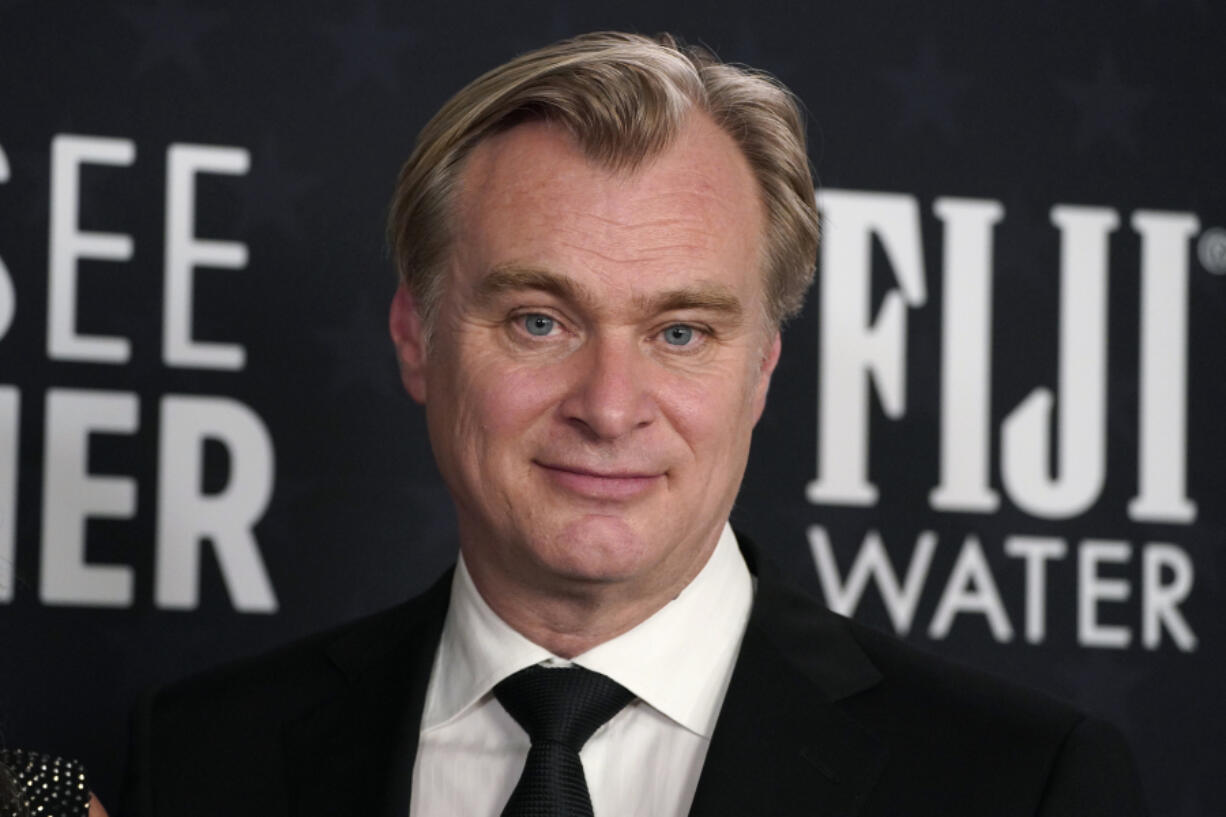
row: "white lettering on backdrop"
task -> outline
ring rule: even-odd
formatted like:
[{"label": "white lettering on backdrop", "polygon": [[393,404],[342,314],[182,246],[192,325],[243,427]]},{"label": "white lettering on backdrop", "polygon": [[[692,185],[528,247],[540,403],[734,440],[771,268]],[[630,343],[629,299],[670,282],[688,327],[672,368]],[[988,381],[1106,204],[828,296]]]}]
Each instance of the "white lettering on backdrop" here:
[{"label": "white lettering on backdrop", "polygon": [[[211,545],[232,605],[241,612],[271,612],[277,609],[276,595],[252,529],[264,513],[274,486],[275,454],[268,428],[251,408],[226,397],[171,395],[162,397],[153,416],[160,422],[153,597],[157,608],[192,609],[198,607],[202,548]],[[128,474],[97,475],[88,468],[91,439],[98,435],[132,436],[141,427],[142,396],[132,392],[52,387],[45,393],[38,595],[43,604],[94,607],[131,607],[135,598],[135,572],[131,564],[96,563],[87,558],[90,519],[131,519],[137,512],[137,476]],[[51,360],[122,367],[132,359],[130,338],[87,334],[78,328],[78,269],[81,261],[121,264],[132,260],[137,238],[126,233],[85,231],[79,221],[84,166],[130,167],[137,161],[137,145],[130,139],[58,133],[51,141],[46,352]],[[203,239],[196,236],[196,178],[203,173],[245,176],[251,163],[246,148],[174,143],[166,150],[163,357],[166,366],[236,371],[246,366],[246,349],[239,343],[202,342],[192,337],[195,268],[243,269],[248,262],[247,246],[241,242]],[[18,449],[23,411],[20,387],[0,383],[0,604],[14,599],[16,518],[19,506]],[[206,493],[202,484],[204,448],[209,441],[223,445],[229,460],[228,481],[220,491]],[[17,308],[17,294],[10,271],[0,258],[0,341],[4,341]],[[10,168],[0,148],[0,184],[9,180]],[[90,275],[123,275],[122,267],[89,270]]]},{"label": "white lettering on backdrop", "polygon": [[[812,504],[875,507],[881,498],[869,466],[871,389],[889,421],[906,416],[907,310],[926,306],[919,201],[907,194],[825,190],[817,197],[823,220],[816,476],[805,491]],[[1109,238],[1122,222],[1114,209],[1060,204],[1051,208],[1050,219],[1060,238],[1057,387],[1036,387],[1004,417],[999,430],[999,483],[1012,506],[1037,520],[1065,520],[1085,514],[1100,500],[1107,473],[1107,415]],[[928,495],[929,507],[941,513],[990,514],[1000,510],[1002,496],[993,484],[991,423],[993,231],[1007,217],[1001,201],[939,197],[931,208],[943,226],[939,479]],[[1131,523],[1191,524],[1197,515],[1186,485],[1188,283],[1189,243],[1200,227],[1194,214],[1137,210],[1128,223],[1140,240],[1141,301],[1136,494],[1125,510]],[[877,587],[892,625],[902,635],[911,630],[938,544],[935,532],[920,532],[904,579],[897,578],[880,535],[870,529],[843,580],[826,529],[813,525],[808,534],[821,588],[831,608],[851,614],[871,582]],[[1153,650],[1166,641],[1187,652],[1198,642],[1180,608],[1194,585],[1194,568],[1186,551],[1169,541],[1143,544],[1139,614],[1142,646]],[[1132,598],[1132,583],[1109,571],[1131,561],[1132,544],[1090,538],[1077,545],[1077,641],[1087,647],[1124,648],[1133,644],[1133,628],[1104,620],[1099,613]],[[959,616],[979,615],[997,642],[1013,639],[1013,626],[977,536],[965,536],[926,633],[944,639]],[[1063,539],[1019,534],[1004,538],[1003,556],[1024,562],[1024,635],[1027,644],[1047,639],[1047,570],[1070,552]],[[873,241],[878,242],[894,280],[876,316],[870,315]]]}]

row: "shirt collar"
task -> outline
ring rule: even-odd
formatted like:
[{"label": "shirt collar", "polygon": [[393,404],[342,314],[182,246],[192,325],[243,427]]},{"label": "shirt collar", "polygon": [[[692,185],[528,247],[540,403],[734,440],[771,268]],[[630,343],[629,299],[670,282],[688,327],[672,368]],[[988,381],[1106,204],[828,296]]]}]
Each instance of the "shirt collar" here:
[{"label": "shirt collar", "polygon": [[473,583],[461,556],[455,571],[449,607],[433,669],[422,720],[423,732],[443,725],[475,706],[499,681],[520,669],[543,662],[560,665],[577,664],[609,676],[654,708],[692,732],[710,739],[752,605],[753,581],[730,528],[726,523],[714,551],[700,572],[678,596],[636,627],[566,662],[514,630],[487,605]]}]

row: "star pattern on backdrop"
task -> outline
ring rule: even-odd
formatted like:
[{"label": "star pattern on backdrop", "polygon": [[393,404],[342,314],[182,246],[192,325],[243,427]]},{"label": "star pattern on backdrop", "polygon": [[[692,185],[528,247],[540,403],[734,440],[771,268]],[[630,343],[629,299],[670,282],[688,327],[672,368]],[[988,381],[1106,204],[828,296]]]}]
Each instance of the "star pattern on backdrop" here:
[{"label": "star pattern on backdrop", "polygon": [[200,39],[224,23],[224,15],[214,11],[190,7],[184,0],[157,0],[152,4],[131,4],[119,7],[118,11],[137,29],[141,39],[140,50],[135,59],[135,75],[139,76],[154,68],[169,64],[174,65],[186,73],[197,83],[204,84],[207,73],[198,51]]},{"label": "star pattern on backdrop", "polygon": [[357,390],[364,390],[380,396],[395,396],[400,394],[400,386],[392,343],[387,333],[386,304],[376,305],[369,293],[363,293],[340,323],[319,329],[316,335],[331,359],[326,388],[334,394]]},{"label": "star pattern on backdrop", "polygon": [[299,238],[299,223],[295,212],[303,195],[320,184],[319,178],[294,170],[282,161],[278,142],[271,133],[264,133],[258,150],[252,150],[248,182],[244,187],[244,195],[239,206],[238,227],[243,234],[249,234],[254,228],[267,226],[288,238]]},{"label": "star pattern on backdrop", "polygon": [[377,84],[393,95],[399,92],[402,73],[399,63],[402,53],[416,42],[417,37],[411,29],[395,28],[380,23],[378,0],[366,0],[356,17],[344,23],[325,26],[324,30],[340,57],[333,84],[336,92],[344,92],[367,83]]},{"label": "star pattern on backdrop", "polygon": [[956,141],[960,134],[959,116],[956,109],[961,98],[972,84],[970,76],[942,67],[935,45],[931,39],[925,39],[921,44],[914,63],[911,67],[883,70],[883,77],[898,93],[901,110],[898,115],[903,126],[912,129],[934,128],[948,142]]},{"label": "star pattern on backdrop", "polygon": [[1076,105],[1078,116],[1075,139],[1076,147],[1080,152],[1107,142],[1131,153],[1136,153],[1135,122],[1147,106],[1153,94],[1147,86],[1129,86],[1121,78],[1115,61],[1109,53],[1103,52],[1100,57],[1095,78],[1091,81],[1062,80],[1058,82],[1061,92]]}]

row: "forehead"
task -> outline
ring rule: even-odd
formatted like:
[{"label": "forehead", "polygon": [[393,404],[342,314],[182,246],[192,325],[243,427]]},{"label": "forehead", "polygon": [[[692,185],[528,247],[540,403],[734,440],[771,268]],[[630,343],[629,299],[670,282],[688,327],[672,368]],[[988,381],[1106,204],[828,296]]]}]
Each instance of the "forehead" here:
[{"label": "forehead", "polygon": [[703,115],[695,115],[686,123],[672,145],[631,171],[610,169],[590,161],[564,127],[546,122],[527,122],[481,142],[469,156],[462,172],[457,200],[455,249],[473,272],[508,263],[564,268],[558,272],[607,274],[642,287],[669,278],[736,275],[755,285],[760,277],[763,216],[756,180],[735,142]]}]

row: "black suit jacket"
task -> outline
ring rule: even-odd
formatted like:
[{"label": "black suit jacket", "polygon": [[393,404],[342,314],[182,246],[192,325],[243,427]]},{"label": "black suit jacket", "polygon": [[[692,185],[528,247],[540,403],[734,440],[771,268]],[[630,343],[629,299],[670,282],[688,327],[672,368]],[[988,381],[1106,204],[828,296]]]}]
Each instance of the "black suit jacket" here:
[{"label": "black suit jacket", "polygon": [[[1046,697],[942,661],[830,612],[808,597],[789,589],[747,552],[758,579],[753,611],[698,785],[692,816],[817,815],[832,817],[1063,815],[1129,817],[1146,813],[1128,750],[1114,730]],[[425,594],[398,607],[256,659],[188,680],[150,697],[138,713],[125,809],[138,817],[407,816],[412,772],[426,688],[449,597],[450,572]]]}]

